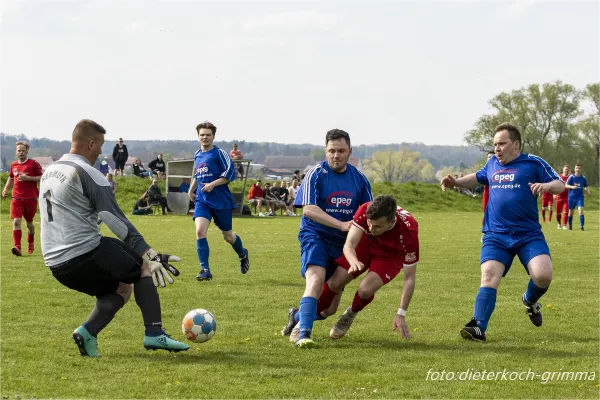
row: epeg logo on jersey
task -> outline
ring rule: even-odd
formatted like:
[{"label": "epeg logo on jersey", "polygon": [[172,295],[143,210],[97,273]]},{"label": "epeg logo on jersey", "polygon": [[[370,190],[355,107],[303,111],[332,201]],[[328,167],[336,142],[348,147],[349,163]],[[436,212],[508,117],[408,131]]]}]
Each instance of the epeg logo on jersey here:
[{"label": "epeg logo on jersey", "polygon": [[492,177],[492,182],[501,184],[504,183],[513,182],[515,178],[515,175],[516,169],[503,169],[505,170],[496,171]]},{"label": "epeg logo on jersey", "polygon": [[345,191],[338,191],[330,194],[327,198],[326,202],[328,206],[333,206],[337,208],[342,207],[350,207],[352,203],[353,199],[353,194],[349,192]]},{"label": "epeg logo on jersey", "polygon": [[209,168],[207,164],[205,163],[201,163],[197,165],[196,170],[196,175],[206,174],[209,170]]}]

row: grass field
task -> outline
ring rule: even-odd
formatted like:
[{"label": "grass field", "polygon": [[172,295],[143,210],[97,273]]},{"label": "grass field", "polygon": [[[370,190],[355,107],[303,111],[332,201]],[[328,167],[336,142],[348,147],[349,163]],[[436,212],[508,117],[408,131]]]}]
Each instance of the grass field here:
[{"label": "grass field", "polygon": [[[457,335],[460,327],[470,319],[479,282],[480,212],[414,212],[420,224],[421,254],[416,288],[407,319],[413,338],[406,342],[391,331],[391,321],[398,306],[402,280],[400,276],[377,294],[375,301],[358,316],[347,337],[333,342],[327,335],[337,316],[315,324],[314,337],[320,348],[308,350],[296,348],[279,334],[286,320],[288,308],[297,304],[305,285],[299,274],[299,247],[296,239],[299,217],[236,218],[233,225],[250,251],[252,267],[247,275],[240,275],[237,257],[212,226],[209,235],[214,281],[202,283],[196,281],[197,266],[193,223],[189,218],[177,216],[148,216],[130,217],[154,248],[182,256],[181,275],[173,286],[160,290],[164,326],[175,338],[182,339],[180,321],[189,309],[205,308],[213,312],[219,325],[215,337],[205,344],[193,345],[190,351],[174,355],[162,352],[147,352],[142,346],[143,326],[138,307],[132,299],[99,337],[100,360],[80,357],[70,333],[86,319],[93,306],[94,299],[61,287],[44,265],[38,248],[34,255],[17,258],[10,254],[11,240],[9,215],[2,214],[1,261],[1,398],[423,398],[599,398],[599,302],[598,213],[588,212],[585,231],[557,231],[554,223],[543,226],[555,263],[555,276],[550,290],[543,299],[544,326],[536,328],[530,323],[519,300],[529,279],[517,260],[500,287],[496,309],[488,330],[488,343],[466,342]],[[436,373],[447,372],[520,371],[527,380],[503,380],[502,376],[490,381],[440,380]],[[358,282],[354,282],[347,289],[340,308],[349,305]],[[552,372],[587,372],[587,379],[570,379],[568,374],[550,376]]]}]

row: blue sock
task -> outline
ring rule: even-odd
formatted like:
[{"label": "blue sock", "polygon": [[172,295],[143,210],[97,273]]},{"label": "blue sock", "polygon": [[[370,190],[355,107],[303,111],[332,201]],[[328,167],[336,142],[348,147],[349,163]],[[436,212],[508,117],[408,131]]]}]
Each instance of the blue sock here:
[{"label": "blue sock", "polygon": [[580,222],[580,226],[583,227],[584,227],[584,222],[585,220],[584,215],[580,215],[579,218]]},{"label": "blue sock", "polygon": [[[314,320],[317,321],[322,320],[324,320],[328,317],[325,317],[320,314],[316,314]],[[298,323],[300,319],[300,312],[297,312],[294,317],[296,323]]]},{"label": "blue sock", "polygon": [[232,246],[234,250],[238,255],[240,258],[244,256],[244,250],[241,239],[240,238],[237,234],[236,236],[236,240]]},{"label": "blue sock", "polygon": [[536,285],[532,279],[530,279],[527,290],[525,294],[525,300],[531,304],[535,303],[545,294],[548,289],[548,287],[544,288],[540,288],[540,287]]},{"label": "blue sock", "polygon": [[484,331],[487,329],[487,325],[495,307],[497,290],[493,288],[481,287],[480,288],[475,300],[474,311],[474,318],[476,321],[478,326]]},{"label": "blue sock", "polygon": [[572,227],[573,216],[569,216],[568,218],[568,222],[569,228],[573,228]]},{"label": "blue sock", "polygon": [[203,238],[204,239],[197,239],[197,253],[201,269],[210,270],[209,263],[209,254],[210,252],[207,239]]},{"label": "blue sock", "polygon": [[300,334],[299,339],[303,338],[311,335],[316,312],[318,299],[311,297],[303,297],[300,302],[299,312],[296,314],[299,314]]}]

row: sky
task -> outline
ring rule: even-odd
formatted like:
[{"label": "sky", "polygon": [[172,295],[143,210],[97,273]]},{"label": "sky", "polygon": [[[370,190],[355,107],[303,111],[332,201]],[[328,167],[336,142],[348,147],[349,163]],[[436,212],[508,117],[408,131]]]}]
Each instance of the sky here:
[{"label": "sky", "polygon": [[560,80],[580,88],[600,80],[600,11],[597,1],[385,1],[282,1],[278,2],[230,1],[30,1],[2,0],[0,76],[0,132],[69,141],[74,126],[80,119],[90,118],[107,128],[106,141],[157,139],[196,140],[195,126],[206,119],[218,126],[216,140],[324,144],[325,132],[336,127],[350,133],[353,144],[419,142],[430,145],[462,145],[463,137],[481,115],[491,111],[488,101],[496,95],[532,84]]}]

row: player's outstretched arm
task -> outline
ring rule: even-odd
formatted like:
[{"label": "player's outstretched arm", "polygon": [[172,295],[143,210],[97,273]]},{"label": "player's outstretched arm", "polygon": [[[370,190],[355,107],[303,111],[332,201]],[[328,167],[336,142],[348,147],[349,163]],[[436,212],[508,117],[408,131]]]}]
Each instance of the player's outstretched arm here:
[{"label": "player's outstretched arm", "polygon": [[564,190],[565,186],[562,180],[555,180],[545,183],[529,183],[529,186],[533,194],[538,195],[542,194],[547,192],[553,194],[559,194]]},{"label": "player's outstretched arm", "polygon": [[356,248],[360,242],[363,236],[363,231],[359,228],[353,225],[350,228],[343,250],[344,255],[350,266],[348,273],[351,273],[361,271],[365,268],[364,264],[358,260],[356,252]]},{"label": "player's outstretched arm", "polygon": [[303,205],[303,216],[307,217],[316,222],[324,225],[338,229],[347,233],[350,229],[351,221],[343,222],[336,219],[330,216],[322,210],[319,206],[315,205]]},{"label": "player's outstretched arm", "polygon": [[403,338],[410,339],[410,332],[406,322],[406,312],[408,308],[414,292],[416,276],[416,265],[406,267],[403,268],[404,274],[404,279],[401,298],[400,307],[397,314],[394,317],[392,329],[400,332]]}]

